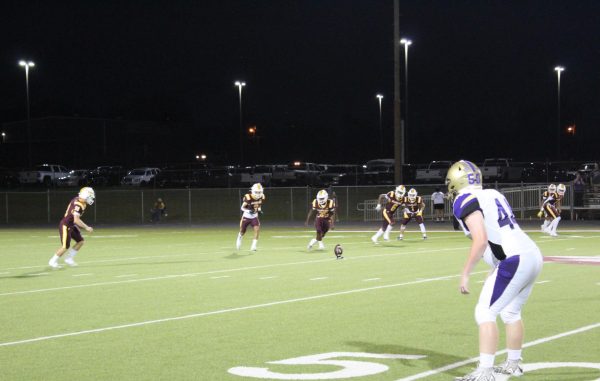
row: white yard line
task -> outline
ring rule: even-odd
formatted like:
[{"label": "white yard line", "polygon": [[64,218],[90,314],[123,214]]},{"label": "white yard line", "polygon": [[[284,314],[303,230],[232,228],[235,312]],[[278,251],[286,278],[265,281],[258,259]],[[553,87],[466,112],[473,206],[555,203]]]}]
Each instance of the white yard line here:
[{"label": "white yard line", "polygon": [[263,280],[277,278],[277,276],[268,276],[264,277],[261,277],[258,279]]},{"label": "white yard line", "polygon": [[5,275],[11,273],[9,272],[0,272],[0,275]]},{"label": "white yard line", "polygon": [[380,278],[370,278],[366,279],[363,279],[364,282],[375,281],[382,279]]},{"label": "white yard line", "polygon": [[230,278],[230,276],[229,275],[225,275],[223,276],[217,276],[209,278],[211,279],[219,279],[226,278]]},{"label": "white yard line", "polygon": [[[479,360],[478,356],[465,360],[447,365],[446,366],[431,370],[416,375],[396,380],[397,381],[412,381],[425,378],[434,375],[450,370],[461,367],[468,364],[473,363]],[[569,336],[581,333],[600,327],[600,323],[596,323],[591,325],[586,326],[559,334],[525,343],[523,347],[525,348],[541,344]],[[506,353],[506,349],[496,353],[499,355]]]},{"label": "white yard line", "polygon": [[74,274],[71,276],[75,277],[88,276],[94,275],[91,273],[85,273],[83,274]]},{"label": "white yard line", "polygon": [[42,272],[40,273],[36,273],[28,274],[28,276],[42,276],[50,274],[47,272]]},{"label": "white yard line", "polygon": [[541,281],[535,283],[537,284],[542,284],[550,282],[549,280],[545,280]]},{"label": "white yard line", "polygon": [[121,278],[134,277],[138,275],[139,274],[125,274],[121,275],[115,276],[115,278]]},{"label": "white yard line", "polygon": [[313,278],[309,279],[310,281],[323,280],[328,279],[328,277],[315,277],[317,278]]},{"label": "white yard line", "polygon": [[461,274],[450,275],[414,281],[365,288],[353,289],[345,291],[310,296],[292,299],[277,301],[261,304],[237,307],[213,311],[203,312],[167,318],[137,322],[119,325],[65,333],[7,342],[0,343],[0,347],[4,347],[42,341],[102,332],[168,322],[221,314],[240,311],[257,309],[281,305],[322,299],[340,296],[379,290],[439,281],[443,281],[456,278]]},{"label": "white yard line", "polygon": [[[201,272],[159,276],[118,281],[109,281],[78,285],[28,290],[0,293],[0,297],[5,296],[17,295],[46,292],[82,288],[131,283],[138,282],[194,277],[205,275],[260,269],[300,265],[305,264],[314,264],[335,261],[333,257],[332,258],[276,264],[254,266],[230,269],[218,270]],[[392,257],[417,254],[421,251],[409,251],[393,254],[389,253],[385,254],[375,254],[360,256],[354,256],[344,260],[349,260],[370,259],[380,257]],[[440,252],[460,250],[465,250],[469,247],[462,247],[458,248],[452,248],[431,250],[428,252]]]}]

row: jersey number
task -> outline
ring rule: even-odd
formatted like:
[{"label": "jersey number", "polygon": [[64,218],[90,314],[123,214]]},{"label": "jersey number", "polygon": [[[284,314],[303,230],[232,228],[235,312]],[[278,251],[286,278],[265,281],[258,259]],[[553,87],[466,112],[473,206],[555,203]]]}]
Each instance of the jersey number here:
[{"label": "jersey number", "polygon": [[494,199],[498,209],[498,223],[501,228],[507,225],[512,229],[514,229],[514,225],[517,224],[515,217],[510,207],[504,198],[503,200],[504,206],[499,199]]}]

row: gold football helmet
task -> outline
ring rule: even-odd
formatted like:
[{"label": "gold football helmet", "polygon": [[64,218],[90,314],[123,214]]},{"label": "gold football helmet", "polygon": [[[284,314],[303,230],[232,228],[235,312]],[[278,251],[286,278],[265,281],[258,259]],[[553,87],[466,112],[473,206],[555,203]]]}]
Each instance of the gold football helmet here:
[{"label": "gold football helmet", "polygon": [[558,194],[562,196],[563,195],[565,194],[566,190],[566,186],[563,184],[559,184],[556,188]]},{"label": "gold football helmet", "polygon": [[463,188],[482,189],[482,174],[480,169],[472,162],[464,160],[460,160],[452,165],[449,169],[446,176],[446,184],[448,188],[449,197],[454,198]]},{"label": "gold football helmet", "polygon": [[395,190],[395,194],[396,198],[400,198],[404,196],[406,192],[406,189],[404,185],[398,185]]},{"label": "gold football helmet", "polygon": [[319,205],[324,206],[328,199],[328,194],[326,190],[320,190],[317,194],[317,201]]}]

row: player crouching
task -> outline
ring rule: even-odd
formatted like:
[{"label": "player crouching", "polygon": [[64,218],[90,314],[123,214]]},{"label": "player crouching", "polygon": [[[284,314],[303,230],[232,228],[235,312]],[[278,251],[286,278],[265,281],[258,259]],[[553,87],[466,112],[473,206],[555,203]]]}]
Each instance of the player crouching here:
[{"label": "player crouching", "polygon": [[382,213],[383,221],[382,226],[371,238],[372,242],[376,244],[379,238],[383,235],[384,241],[389,241],[389,235],[395,223],[394,216],[395,212],[401,204],[406,191],[404,185],[398,185],[394,191],[391,191],[386,194],[381,194],[378,199],[378,203],[375,210],[382,211],[382,205],[385,201],[385,206]]},{"label": "player crouching", "polygon": [[[84,223],[81,218],[87,206],[93,204],[95,200],[95,193],[93,189],[89,187],[83,187],[80,191],[77,197],[73,198],[68,205],[67,209],[64,216],[59,223],[59,233],[62,246],[57,250],[55,254],[49,261],[49,266],[53,268],[60,268],[58,261],[68,249],[68,251],[65,263],[70,266],[77,266],[77,263],[73,259],[84,244],[84,239],[81,235],[79,228],[83,228],[88,232],[93,232],[93,228]],[[75,240],[76,244],[70,248],[71,239]]]},{"label": "player crouching", "polygon": [[561,219],[560,215],[561,211],[560,208],[566,191],[566,187],[563,183],[556,186],[554,184],[550,184],[547,191],[544,192],[542,196],[542,203],[540,211],[537,215],[541,217],[544,216],[545,218],[544,222],[541,227],[543,232],[555,237],[557,236],[557,227]]},{"label": "player crouching", "polygon": [[236,247],[239,251],[240,247],[241,249],[242,239],[249,225],[252,226],[254,231],[254,238],[252,242],[250,250],[252,251],[256,251],[260,228],[260,223],[258,215],[262,213],[262,205],[265,200],[262,184],[256,183],[251,188],[251,192],[243,196],[241,208],[243,214],[240,223],[240,230],[236,242]]},{"label": "player crouching", "polygon": [[317,197],[313,201],[311,205],[312,207],[307,216],[305,226],[308,226],[309,221],[315,211],[317,215],[315,219],[316,239],[311,239],[307,247],[310,251],[317,241],[319,250],[324,250],[324,245],[322,240],[326,234],[330,229],[334,229],[335,204],[333,200],[328,199],[328,194],[326,190],[321,190],[317,193]]},{"label": "player crouching", "polygon": [[405,208],[403,212],[403,218],[401,222],[400,230],[400,234],[397,239],[402,240],[403,238],[403,234],[409,221],[414,218],[418,224],[422,234],[423,239],[427,239],[426,230],[424,224],[422,215],[425,207],[425,203],[423,202],[422,197],[418,195],[417,191],[413,188],[411,188],[408,193],[408,195],[404,197],[402,203],[404,204]]}]

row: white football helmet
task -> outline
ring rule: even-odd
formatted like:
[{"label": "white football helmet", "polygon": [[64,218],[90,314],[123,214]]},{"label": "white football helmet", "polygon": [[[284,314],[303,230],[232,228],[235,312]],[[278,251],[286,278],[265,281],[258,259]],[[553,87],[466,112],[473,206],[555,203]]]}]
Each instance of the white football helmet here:
[{"label": "white football helmet", "polygon": [[548,191],[549,193],[553,193],[557,191],[555,190],[557,189],[555,184],[550,184],[548,187]]},{"label": "white football helmet", "polygon": [[263,188],[261,184],[260,183],[256,183],[252,185],[251,190],[251,194],[253,198],[258,200],[259,199],[263,196]]},{"label": "white football helmet", "polygon": [[328,198],[328,194],[326,190],[320,190],[317,194],[317,201],[319,205],[323,205],[327,202]]},{"label": "white football helmet", "polygon": [[398,185],[395,190],[395,194],[396,198],[400,198],[404,196],[406,192],[406,189],[404,185]]},{"label": "white football helmet", "polygon": [[80,193],[79,191],[78,197],[84,200],[88,205],[92,205],[94,203],[95,199],[95,191],[90,187],[83,187],[85,188],[81,188]]},{"label": "white football helmet", "polygon": [[566,186],[563,184],[559,184],[556,188],[558,194],[562,196],[563,195],[565,194],[566,190]]},{"label": "white football helmet", "polygon": [[418,194],[416,190],[413,188],[411,188],[408,192],[408,197],[409,201],[414,202]]}]

